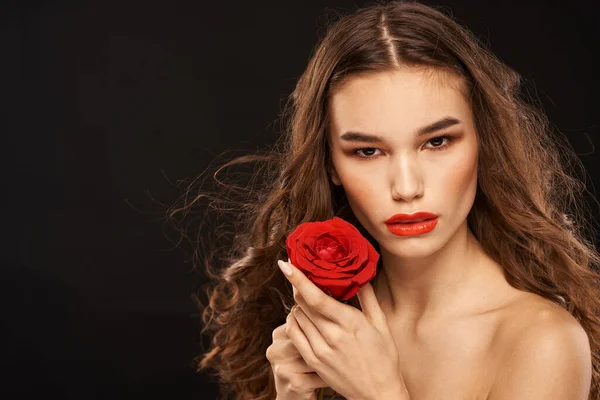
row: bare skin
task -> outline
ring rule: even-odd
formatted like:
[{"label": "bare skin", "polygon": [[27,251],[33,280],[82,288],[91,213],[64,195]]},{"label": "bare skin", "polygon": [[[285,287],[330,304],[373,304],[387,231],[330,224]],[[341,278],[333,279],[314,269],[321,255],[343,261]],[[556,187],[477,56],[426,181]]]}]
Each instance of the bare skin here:
[{"label": "bare skin", "polygon": [[[477,189],[478,139],[472,112],[460,78],[453,75],[405,68],[392,72],[384,72],[353,77],[336,89],[328,106],[330,121],[328,141],[331,149],[332,165],[329,172],[333,183],[343,187],[353,212],[362,225],[380,245],[381,269],[371,283],[398,347],[403,379],[411,399],[423,400],[446,399],[472,399],[511,400],[532,398],[582,400],[587,398],[591,376],[589,343],[585,332],[573,316],[560,306],[538,295],[515,289],[505,278],[503,268],[486,253],[467,226],[467,217],[473,205]],[[428,211],[437,214],[439,222],[432,231],[424,235],[399,237],[387,230],[384,221],[395,213],[412,213],[416,211]],[[348,140],[357,137],[356,132],[377,137],[373,139]],[[432,131],[424,135],[418,132]]]},{"label": "bare skin", "polygon": [[[511,348],[518,342],[521,333],[546,313],[553,315],[558,320],[574,318],[557,305],[534,294],[523,292],[510,286],[506,281],[497,279],[490,273],[490,279],[480,287],[480,291],[474,299],[485,299],[485,301],[462,304],[462,311],[455,311],[450,315],[432,315],[419,321],[388,320],[401,355],[402,375],[412,399],[487,399],[502,367],[506,364],[506,356]],[[489,259],[490,269],[499,270],[499,266]]]},{"label": "bare skin", "polygon": [[[447,399],[468,400],[494,399],[494,393],[502,391],[502,386],[510,383],[499,379],[510,358],[510,353],[517,347],[523,334],[541,324],[549,324],[579,326],[573,316],[560,306],[536,294],[524,292],[513,287],[504,279],[498,279],[499,265],[488,258],[486,267],[489,271],[489,276],[481,285],[477,298],[486,300],[476,303],[462,303],[462,310],[455,310],[452,315],[431,315],[418,321],[403,320],[390,314],[386,305],[382,304],[399,351],[403,379],[412,399],[427,400],[443,400]],[[332,395],[333,391],[329,387],[325,392],[325,396]],[[376,291],[378,279],[373,281]]]}]

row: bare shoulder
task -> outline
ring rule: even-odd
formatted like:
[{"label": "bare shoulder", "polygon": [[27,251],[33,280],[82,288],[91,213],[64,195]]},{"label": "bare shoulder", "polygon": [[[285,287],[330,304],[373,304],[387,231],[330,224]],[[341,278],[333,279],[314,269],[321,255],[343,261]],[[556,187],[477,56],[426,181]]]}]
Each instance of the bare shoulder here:
[{"label": "bare shoulder", "polygon": [[590,344],[587,334],[575,317],[562,307],[536,294],[525,293],[512,303],[505,311],[499,328],[497,345],[501,352],[501,361],[488,400],[528,398],[561,399],[565,398],[587,400],[590,386],[592,369]]}]

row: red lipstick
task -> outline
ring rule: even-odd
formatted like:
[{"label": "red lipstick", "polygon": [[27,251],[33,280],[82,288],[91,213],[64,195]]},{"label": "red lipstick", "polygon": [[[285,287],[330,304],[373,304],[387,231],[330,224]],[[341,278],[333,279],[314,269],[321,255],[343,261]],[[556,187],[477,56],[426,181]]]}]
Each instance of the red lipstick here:
[{"label": "red lipstick", "polygon": [[396,235],[401,236],[418,235],[427,233],[434,229],[438,222],[438,218],[436,214],[425,212],[417,212],[412,214],[396,214],[391,217],[385,222],[387,227],[390,232]]}]

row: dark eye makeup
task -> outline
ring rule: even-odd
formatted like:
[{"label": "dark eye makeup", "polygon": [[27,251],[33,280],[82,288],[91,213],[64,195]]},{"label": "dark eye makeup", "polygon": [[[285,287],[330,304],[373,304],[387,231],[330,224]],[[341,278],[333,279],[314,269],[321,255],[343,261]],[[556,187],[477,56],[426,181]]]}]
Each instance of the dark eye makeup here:
[{"label": "dark eye makeup", "polygon": [[[447,149],[451,145],[455,138],[453,136],[445,135],[441,135],[430,139],[427,143],[433,142],[438,140],[442,140],[446,139],[447,140],[446,144],[441,145],[428,148],[429,150],[436,151],[443,150]],[[369,152],[375,150],[379,150],[381,149],[370,147],[365,147],[361,148],[352,149],[351,154],[354,156],[363,159],[372,159],[378,157],[377,155],[361,155],[360,151],[361,152]]]}]

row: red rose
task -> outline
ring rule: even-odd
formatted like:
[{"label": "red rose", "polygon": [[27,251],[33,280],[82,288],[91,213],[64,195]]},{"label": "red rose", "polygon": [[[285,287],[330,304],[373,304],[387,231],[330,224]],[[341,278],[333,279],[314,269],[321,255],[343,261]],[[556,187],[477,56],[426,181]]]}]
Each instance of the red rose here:
[{"label": "red rose", "polygon": [[379,258],[379,254],[367,239],[363,237],[355,226],[339,217],[321,222],[308,222],[301,224],[287,237],[286,242],[287,253],[291,263],[301,271],[317,286],[326,293],[339,300],[343,301],[352,298],[359,290],[363,286],[375,277]]}]

